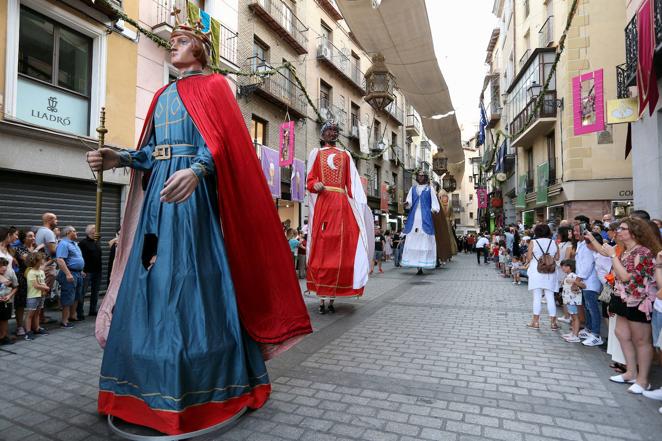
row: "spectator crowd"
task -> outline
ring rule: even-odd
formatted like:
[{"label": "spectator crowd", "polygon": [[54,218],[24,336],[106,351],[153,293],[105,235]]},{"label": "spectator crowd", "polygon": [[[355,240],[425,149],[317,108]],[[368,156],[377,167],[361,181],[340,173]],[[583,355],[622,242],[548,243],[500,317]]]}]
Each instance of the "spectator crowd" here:
[{"label": "spectator crowd", "polygon": [[[102,256],[100,244],[95,238],[96,230],[94,225],[88,225],[83,239],[79,240],[78,231],[72,226],[58,227],[58,217],[52,213],[43,213],[41,225],[22,230],[12,226],[0,228],[0,345],[14,344],[17,338],[29,341],[49,334],[47,325],[57,324],[64,329],[72,329],[76,321],[86,320],[84,306],[86,294],[89,290],[88,316],[96,316],[102,277]],[[47,305],[60,310],[60,320],[49,318],[44,312]],[[110,272],[116,239],[110,242],[111,250],[108,272]],[[15,323],[14,331],[10,333],[9,323],[13,316]]]}]

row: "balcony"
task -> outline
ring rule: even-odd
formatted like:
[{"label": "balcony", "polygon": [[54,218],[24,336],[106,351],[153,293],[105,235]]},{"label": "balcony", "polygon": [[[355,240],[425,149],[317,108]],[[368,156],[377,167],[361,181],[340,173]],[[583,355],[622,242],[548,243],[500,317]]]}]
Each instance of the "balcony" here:
[{"label": "balcony", "polygon": [[317,48],[317,59],[324,63],[337,73],[350,85],[355,88],[357,92],[363,96],[365,93],[365,81],[364,74],[360,69],[358,62],[348,53],[349,49],[342,50],[333,45],[330,41],[324,38],[320,37]]},{"label": "balcony", "polygon": [[530,172],[526,174],[526,193],[532,193],[534,190],[534,177],[533,172]]},{"label": "balcony", "polygon": [[404,152],[401,146],[393,145],[391,147],[391,155],[389,159],[393,162],[397,164],[398,163],[404,163]]},{"label": "balcony", "polygon": [[540,29],[538,35],[539,33],[539,40],[538,47],[545,48],[553,46],[554,42],[554,15],[550,15]]},{"label": "balcony", "polygon": [[397,106],[395,101],[385,108],[386,112],[398,125],[402,125],[404,121],[404,113],[401,107]]},{"label": "balcony", "polygon": [[350,121],[350,129],[348,134],[348,138],[358,140],[359,138],[359,119],[358,115],[354,114],[351,114]]},{"label": "balcony", "polygon": [[171,14],[176,7],[182,11],[182,15],[186,13],[186,4],[187,0],[151,0],[154,3],[155,11],[150,11],[153,15],[147,19],[151,18],[152,25],[151,26],[154,33],[161,38],[167,41],[169,39],[175,24],[175,19]]},{"label": "balcony", "polygon": [[379,198],[380,196],[380,189],[378,185],[377,184],[377,179],[376,175],[372,174],[369,174],[365,176],[367,179],[368,183],[367,188],[368,188],[368,192],[367,196],[375,198]]},{"label": "balcony", "polygon": [[234,68],[238,68],[237,64],[238,44],[238,33],[233,31],[221,23],[220,42],[220,53],[221,61],[224,61],[231,64],[229,65]]},{"label": "balcony", "polygon": [[342,15],[337,8],[335,1],[331,0],[315,0],[325,12],[332,18],[337,21],[344,19]]},{"label": "balcony", "polygon": [[298,118],[302,118],[306,117],[307,109],[307,101],[305,95],[295,82],[289,79],[287,75],[280,72],[267,77],[260,75],[260,72],[273,69],[270,65],[263,60],[257,57],[249,57],[245,69],[254,73],[253,75],[245,76],[240,79],[240,95],[247,96],[254,93],[278,106],[288,109],[291,114]]},{"label": "balcony", "polygon": [[513,146],[530,146],[536,138],[546,135],[554,126],[556,122],[557,110],[556,90],[548,90],[545,94],[542,105],[538,110],[535,109],[538,97],[534,97],[528,102],[526,106],[512,121],[509,128],[511,134],[515,137],[512,142]]},{"label": "balcony", "polygon": [[529,49],[527,49],[519,60],[518,66],[521,71],[523,69],[531,54],[531,50]]},{"label": "balcony", "polygon": [[[118,18],[115,10],[121,11],[123,10],[122,5],[122,0],[109,0],[108,3],[102,2],[97,2],[94,0],[82,0],[82,3],[102,13],[112,19]],[[76,8],[75,4],[73,7]]]},{"label": "balcony", "polygon": [[497,101],[493,101],[488,104],[485,110],[486,112],[488,125],[486,126],[489,128],[495,127],[498,122],[501,118],[502,108]]},{"label": "balcony", "polygon": [[347,112],[339,106],[335,105],[329,100],[325,98],[320,98],[317,103],[318,105],[319,112],[323,120],[334,120],[338,125],[341,134],[345,134],[347,127]]},{"label": "balcony", "polygon": [[[636,75],[638,55],[638,38],[636,16],[635,14],[625,28],[625,43],[626,51],[624,71],[624,87],[619,83],[619,96],[621,89],[636,85]],[[655,63],[658,76],[660,71],[659,66],[660,61],[658,55],[662,48],[662,0],[654,0],[654,16],[655,50]]]},{"label": "balcony", "polygon": [[308,39],[305,33],[308,29],[282,0],[249,0],[248,5],[249,9],[256,15],[262,19],[269,27],[295,50],[299,55],[308,54],[307,47]]},{"label": "balcony", "polygon": [[412,113],[407,115],[406,120],[406,134],[409,136],[419,136],[422,132],[422,126],[420,118],[417,114]]},{"label": "balcony", "polygon": [[371,145],[371,151],[375,153],[383,152],[386,148],[386,144],[382,141],[373,141]]}]

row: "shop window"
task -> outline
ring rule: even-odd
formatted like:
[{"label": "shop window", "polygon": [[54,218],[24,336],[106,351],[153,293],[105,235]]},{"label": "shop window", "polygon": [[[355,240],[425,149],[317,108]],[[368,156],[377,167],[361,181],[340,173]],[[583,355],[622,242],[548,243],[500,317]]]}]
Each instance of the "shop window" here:
[{"label": "shop window", "polygon": [[[251,120],[250,131],[251,137],[254,143],[261,145],[267,145],[267,140],[266,136],[267,132],[267,122],[264,120],[254,115],[253,115]],[[256,145],[256,154],[258,148]]]},{"label": "shop window", "polygon": [[54,129],[89,136],[89,123],[91,88],[93,40],[86,36],[26,7],[21,7],[19,25],[17,100],[16,115],[20,120]]}]

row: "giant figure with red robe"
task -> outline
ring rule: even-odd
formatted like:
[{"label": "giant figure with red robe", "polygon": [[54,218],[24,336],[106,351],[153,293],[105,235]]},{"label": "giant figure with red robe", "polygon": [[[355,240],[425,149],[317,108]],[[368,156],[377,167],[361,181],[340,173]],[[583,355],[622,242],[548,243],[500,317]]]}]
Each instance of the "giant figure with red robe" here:
[{"label": "giant figure with red robe", "polygon": [[[219,74],[204,74],[210,47],[207,36],[195,26],[178,24],[171,37],[171,58],[182,77],[157,92],[148,111],[137,151],[116,151],[108,149],[88,153],[88,161],[94,170],[123,166],[132,168],[131,183],[109,290],[97,316],[96,337],[104,348],[98,403],[98,412],[173,435],[203,431],[230,420],[247,408],[259,408],[267,401],[271,388],[264,360],[295,343],[312,330],[280,222],[240,110],[226,79]],[[242,189],[250,190],[249,198]]]},{"label": "giant figure with red robe", "polygon": [[370,266],[368,254],[370,249],[367,225],[373,226],[371,215],[367,215],[367,199],[356,168],[349,152],[335,146],[339,131],[337,125],[331,121],[324,124],[321,131],[321,147],[315,149],[310,153],[308,163],[307,188],[309,192],[309,222],[311,226],[308,239],[307,268],[307,287],[321,298],[320,313],[326,313],[325,299],[329,299],[329,312],[335,312],[333,301],[336,297],[361,296],[367,283]]}]

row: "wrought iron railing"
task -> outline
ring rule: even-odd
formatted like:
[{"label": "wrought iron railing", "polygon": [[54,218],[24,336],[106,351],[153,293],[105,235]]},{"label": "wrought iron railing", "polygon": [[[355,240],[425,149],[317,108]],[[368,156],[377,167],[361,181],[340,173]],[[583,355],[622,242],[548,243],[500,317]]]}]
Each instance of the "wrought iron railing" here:
[{"label": "wrought iron railing", "polygon": [[250,86],[261,90],[285,105],[301,114],[305,115],[307,110],[307,101],[305,95],[299,86],[284,74],[280,72],[272,75],[266,76],[261,75],[261,72],[274,69],[264,60],[256,56],[247,58],[247,66],[254,75],[244,77],[243,82],[243,86]]},{"label": "wrought iron railing", "polygon": [[323,37],[319,37],[317,52],[318,59],[327,61],[333,65],[342,75],[363,91],[365,91],[365,78],[356,59],[346,52],[349,52],[338,48],[330,41]]},{"label": "wrought iron railing", "polygon": [[397,106],[395,102],[393,102],[388,106],[387,106],[385,110],[386,110],[388,114],[392,116],[394,119],[400,123],[402,123],[404,118],[404,113],[402,108],[398,106]]},{"label": "wrought iron railing", "polygon": [[228,61],[233,64],[237,64],[237,53],[238,37],[238,33],[233,31],[221,23],[220,42],[220,56],[224,59]]},{"label": "wrought iron railing", "polygon": [[526,63],[531,54],[531,50],[529,49],[527,49],[519,60],[519,64],[518,65],[521,70]]},{"label": "wrought iron railing", "polygon": [[626,63],[616,66],[617,88],[617,98],[621,99],[622,98],[626,98],[630,97],[630,93],[628,84],[627,71],[626,69],[627,67]]},{"label": "wrought iron railing", "polygon": [[550,46],[550,44],[554,42],[554,15],[550,15],[540,29],[539,32],[539,46],[537,47],[544,48]]},{"label": "wrought iron railing", "polygon": [[406,128],[411,130],[415,130],[416,132],[420,134],[421,132],[421,128],[422,126],[421,121],[419,116],[415,114],[408,114],[406,118]]},{"label": "wrought iron railing", "polygon": [[152,0],[156,9],[155,22],[150,26],[155,27],[161,25],[168,25],[173,28],[175,23],[174,17],[171,15],[175,7],[183,11],[182,14],[186,13],[186,0]]},{"label": "wrought iron railing", "polygon": [[556,90],[548,90],[545,94],[542,104],[538,109],[536,109],[538,97],[532,98],[526,106],[512,121],[509,128],[510,133],[516,136],[539,118],[550,117],[556,117],[557,111],[557,107]]},{"label": "wrought iron railing", "polygon": [[308,29],[303,23],[285,3],[283,0],[249,0],[249,7],[255,7],[257,6],[267,13],[276,23],[290,34],[298,44],[305,48],[307,45],[308,39],[305,33]]},{"label": "wrought iron railing", "polygon": [[636,14],[625,28],[625,46],[626,51],[625,56],[625,64],[624,68],[625,72],[625,86],[635,85],[637,58],[638,60],[638,38],[636,16]]},{"label": "wrought iron railing", "polygon": [[318,107],[320,114],[324,120],[334,120],[338,125],[341,133],[344,133],[347,125],[347,114],[345,110],[341,107],[333,104],[328,98],[322,98],[318,99]]}]

